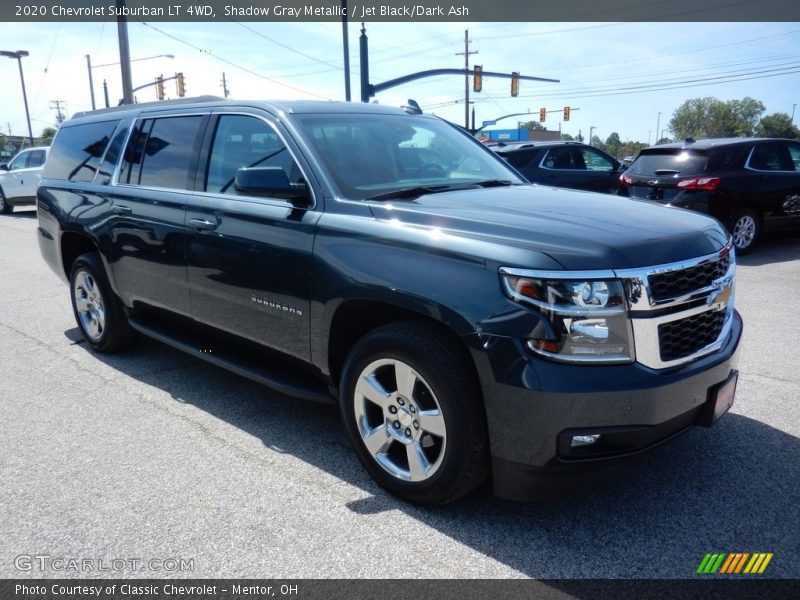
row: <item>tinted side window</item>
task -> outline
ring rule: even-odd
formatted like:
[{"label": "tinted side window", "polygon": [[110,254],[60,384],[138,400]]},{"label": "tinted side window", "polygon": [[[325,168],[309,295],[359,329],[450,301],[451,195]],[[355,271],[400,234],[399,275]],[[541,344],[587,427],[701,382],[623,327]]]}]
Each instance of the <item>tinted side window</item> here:
[{"label": "tinted side window", "polygon": [[517,168],[525,167],[531,160],[536,153],[536,150],[522,150],[518,151],[512,151],[500,155],[504,158],[513,166]]},{"label": "tinted side window", "polygon": [[787,144],[788,148],[794,168],[794,170],[800,172],[800,144],[789,143]]},{"label": "tinted side window", "polygon": [[114,169],[119,159],[123,145],[126,139],[129,129],[128,127],[123,127],[116,133],[108,147],[99,169],[99,175],[103,177],[110,178],[113,174]]},{"label": "tinted side window", "polygon": [[585,169],[586,167],[581,154],[575,148],[557,148],[549,150],[544,160],[543,165],[548,168],[553,169]]},{"label": "tinted side window", "polygon": [[71,126],[62,126],[55,139],[45,166],[44,178],[63,179],[73,181],[91,181],[94,177],[101,158],[118,121],[104,121]]},{"label": "tinted side window", "polygon": [[41,167],[45,162],[46,154],[44,150],[37,150],[35,151],[31,151],[29,160],[27,166],[29,168]]},{"label": "tinted side window", "polygon": [[224,115],[219,118],[211,150],[207,172],[205,190],[214,193],[236,194],[233,185],[237,170],[243,167],[264,167],[277,166],[283,169],[291,182],[296,183],[303,177],[292,156],[279,136],[269,125],[260,119],[254,117],[235,115]]},{"label": "tinted side window", "polygon": [[141,169],[139,176],[139,184],[147,186],[178,189],[191,189],[194,174],[191,170],[196,152],[196,145],[203,116],[188,116],[186,117],[169,117],[154,119],[152,128],[143,148],[144,152],[140,153]]},{"label": "tinted side window", "polygon": [[755,146],[749,160],[748,165],[750,168],[763,171],[793,171],[794,167],[785,144],[774,142],[773,143],[759,144]]}]

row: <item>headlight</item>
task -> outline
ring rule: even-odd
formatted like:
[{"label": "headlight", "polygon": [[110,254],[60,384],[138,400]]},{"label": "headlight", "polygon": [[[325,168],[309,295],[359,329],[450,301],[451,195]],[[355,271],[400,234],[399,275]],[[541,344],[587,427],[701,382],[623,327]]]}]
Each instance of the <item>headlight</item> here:
[{"label": "headlight", "polygon": [[547,273],[501,268],[500,273],[504,289],[514,301],[536,308],[545,319],[525,338],[526,347],[533,352],[561,362],[628,363],[634,360],[631,325],[627,314],[622,284],[611,272],[564,273],[552,272]]}]

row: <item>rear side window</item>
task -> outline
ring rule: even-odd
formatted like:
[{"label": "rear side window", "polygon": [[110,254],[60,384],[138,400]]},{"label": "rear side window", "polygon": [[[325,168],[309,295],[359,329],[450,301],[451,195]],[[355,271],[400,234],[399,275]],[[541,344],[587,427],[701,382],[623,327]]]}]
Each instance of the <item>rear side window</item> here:
[{"label": "rear side window", "polygon": [[29,162],[28,160],[27,168],[32,168],[41,167],[45,163],[46,155],[45,150],[36,150],[30,152]]},{"label": "rear side window", "polygon": [[794,164],[786,146],[780,142],[773,142],[771,143],[759,144],[754,147],[748,162],[748,167],[761,171],[794,171]]},{"label": "rear side window", "polygon": [[183,117],[165,117],[145,121],[136,127],[126,148],[120,182],[125,183],[172,189],[189,189],[193,187],[194,173],[193,169],[203,116],[185,116]]},{"label": "rear side window", "polygon": [[644,150],[627,171],[631,174],[647,176],[666,175],[690,175],[703,173],[706,169],[708,158],[706,151],[688,150],[680,148],[672,148],[649,152]]},{"label": "rear side window", "polygon": [[96,122],[72,126],[62,126],[55,139],[45,166],[44,174],[45,178],[84,182],[92,181],[98,168],[102,156],[118,121],[110,121]]},{"label": "rear side window", "polygon": [[517,151],[511,151],[504,153],[499,153],[500,156],[504,158],[507,162],[516,168],[521,168],[526,166],[531,160],[536,152],[535,150],[519,150]]}]

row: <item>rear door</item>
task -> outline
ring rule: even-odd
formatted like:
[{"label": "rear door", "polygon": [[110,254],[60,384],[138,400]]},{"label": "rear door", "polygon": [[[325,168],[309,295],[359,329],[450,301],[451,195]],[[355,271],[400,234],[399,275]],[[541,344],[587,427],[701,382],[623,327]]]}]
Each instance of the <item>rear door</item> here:
[{"label": "rear door", "polygon": [[754,182],[751,200],[763,213],[766,226],[775,228],[794,227],[800,223],[800,143],[775,140],[767,142],[760,142],[753,147],[745,166]]},{"label": "rear door", "polygon": [[109,261],[112,267],[120,296],[126,304],[138,307],[151,307],[189,315],[190,306],[186,267],[186,232],[184,224],[186,207],[192,195],[199,151],[209,114],[198,111],[179,115],[153,116],[137,120],[126,146],[116,184],[109,191],[111,217],[109,222],[110,250]]},{"label": "rear door", "polygon": [[282,167],[292,183],[311,183],[306,176],[310,171],[278,122],[265,113],[250,114],[233,110],[214,115],[203,151],[203,165],[198,173],[197,192],[192,198],[186,213],[188,275],[191,294],[192,315],[197,320],[216,328],[251,340],[304,360],[309,360],[309,307],[311,291],[311,266],[315,225],[320,215],[321,206],[296,206],[283,198],[240,195],[235,189],[234,180],[237,170],[243,167]]}]

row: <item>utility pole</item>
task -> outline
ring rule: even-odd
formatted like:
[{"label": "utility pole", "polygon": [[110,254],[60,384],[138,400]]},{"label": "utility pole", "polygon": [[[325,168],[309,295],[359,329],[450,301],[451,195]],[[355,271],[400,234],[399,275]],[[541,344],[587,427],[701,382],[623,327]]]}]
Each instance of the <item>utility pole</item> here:
[{"label": "utility pole", "polygon": [[109,99],[109,95],[107,83],[106,79],[104,79],[103,82],[104,99],[106,108],[109,108],[110,104]]},{"label": "utility pole", "polygon": [[468,30],[465,30],[465,37],[464,41],[465,45],[465,49],[463,53],[456,53],[457,56],[464,55],[465,59],[465,128],[469,130],[469,55],[478,54],[478,51],[469,51],[469,46],[470,42],[469,37]]},{"label": "utility pole", "polygon": [[351,100],[350,70],[349,55],[349,38],[348,29],[347,6],[347,0],[341,0],[342,16],[342,29],[343,43],[344,65],[345,101],[350,102]]},{"label": "utility pole", "polygon": [[[126,16],[117,17],[120,60],[123,95],[123,104],[134,104],[132,80],[127,22]],[[125,7],[125,0],[116,0],[116,6],[119,15]]]},{"label": "utility pole", "polygon": [[229,97],[229,91],[227,87],[226,75],[223,71],[222,78],[222,83],[221,87],[223,88],[224,95],[224,99]]},{"label": "utility pole", "polygon": [[65,119],[64,115],[62,113],[61,106],[66,103],[61,100],[54,100],[50,102],[50,108],[57,112],[56,119],[57,125],[60,126]]}]

